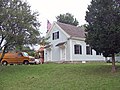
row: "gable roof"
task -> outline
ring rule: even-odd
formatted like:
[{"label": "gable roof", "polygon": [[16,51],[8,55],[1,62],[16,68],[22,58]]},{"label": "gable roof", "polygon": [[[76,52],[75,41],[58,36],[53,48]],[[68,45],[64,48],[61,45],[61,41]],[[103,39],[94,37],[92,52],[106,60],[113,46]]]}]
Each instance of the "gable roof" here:
[{"label": "gable roof", "polygon": [[57,22],[56,22],[66,33],[72,37],[85,38],[85,30],[83,28],[75,26],[68,24]]}]

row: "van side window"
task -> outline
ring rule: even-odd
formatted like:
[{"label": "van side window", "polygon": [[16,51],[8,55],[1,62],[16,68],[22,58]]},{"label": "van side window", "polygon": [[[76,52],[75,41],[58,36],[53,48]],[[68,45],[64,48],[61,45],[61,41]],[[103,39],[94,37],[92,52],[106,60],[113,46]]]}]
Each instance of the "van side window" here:
[{"label": "van side window", "polygon": [[18,55],[19,57],[23,56],[22,53],[19,53]]}]

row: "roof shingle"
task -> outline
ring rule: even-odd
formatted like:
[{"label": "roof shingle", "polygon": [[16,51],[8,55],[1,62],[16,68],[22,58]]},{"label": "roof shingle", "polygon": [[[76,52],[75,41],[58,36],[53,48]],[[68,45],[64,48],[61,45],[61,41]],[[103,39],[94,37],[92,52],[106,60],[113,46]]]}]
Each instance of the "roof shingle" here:
[{"label": "roof shingle", "polygon": [[68,24],[66,24],[58,22],[57,23],[66,33],[72,37],[85,38],[85,30],[83,28],[75,26]]}]

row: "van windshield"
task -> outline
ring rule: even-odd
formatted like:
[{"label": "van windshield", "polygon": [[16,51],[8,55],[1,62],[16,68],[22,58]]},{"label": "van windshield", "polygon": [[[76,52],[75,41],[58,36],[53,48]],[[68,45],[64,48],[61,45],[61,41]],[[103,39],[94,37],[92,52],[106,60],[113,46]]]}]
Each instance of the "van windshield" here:
[{"label": "van windshield", "polygon": [[28,53],[24,52],[22,52],[23,56],[28,57],[29,57]]}]

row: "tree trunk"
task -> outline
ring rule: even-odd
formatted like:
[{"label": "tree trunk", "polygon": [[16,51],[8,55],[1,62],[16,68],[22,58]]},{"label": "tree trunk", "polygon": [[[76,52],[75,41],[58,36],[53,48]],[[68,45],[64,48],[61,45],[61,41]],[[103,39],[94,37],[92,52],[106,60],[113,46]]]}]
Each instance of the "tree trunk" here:
[{"label": "tree trunk", "polygon": [[112,73],[116,72],[115,61],[115,54],[113,52],[112,57],[112,68],[111,72],[114,72]]},{"label": "tree trunk", "polygon": [[7,46],[5,46],[1,54],[0,58],[0,62],[1,62],[5,54],[5,49],[6,51]]}]

